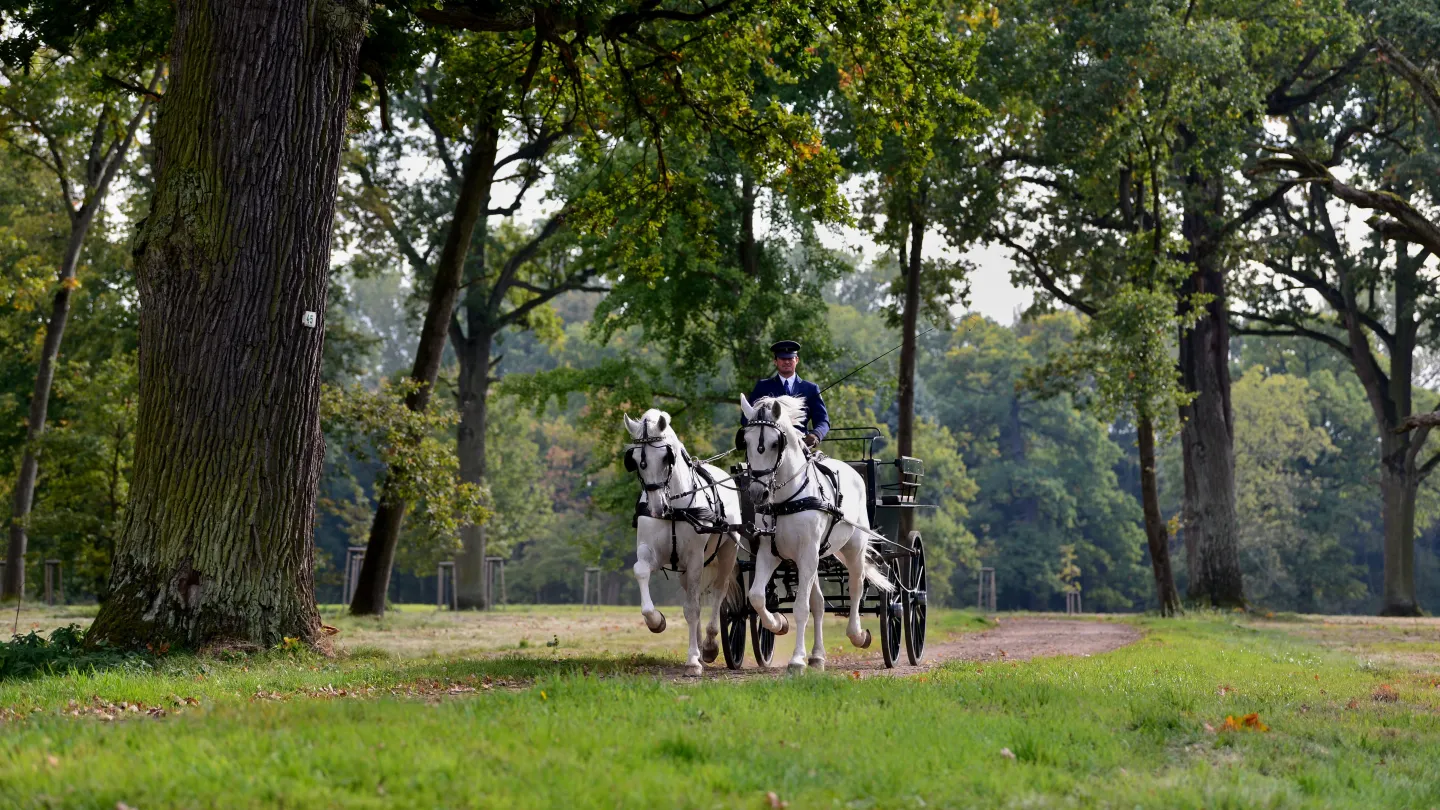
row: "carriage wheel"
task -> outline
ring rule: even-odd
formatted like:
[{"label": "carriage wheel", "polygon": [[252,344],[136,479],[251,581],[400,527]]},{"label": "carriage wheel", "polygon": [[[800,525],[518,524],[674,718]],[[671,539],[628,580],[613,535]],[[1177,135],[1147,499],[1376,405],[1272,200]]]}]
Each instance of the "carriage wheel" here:
[{"label": "carriage wheel", "polygon": [[911,554],[905,567],[903,608],[907,657],[911,665],[919,664],[923,660],[925,646],[928,602],[928,575],[926,570],[924,545],[920,533],[913,531],[909,534]]},{"label": "carriage wheel", "polygon": [[887,576],[897,589],[889,593],[877,590],[877,596],[881,603],[879,619],[880,623],[880,636],[882,657],[887,668],[894,668],[899,658],[902,631],[903,611],[901,596],[903,583],[900,577],[898,567],[892,559],[887,565]]},{"label": "carriage wheel", "polygon": [[745,654],[746,626],[744,612],[740,604],[728,596],[722,602],[720,613],[720,643],[726,666],[731,670],[738,670],[742,668]]},{"label": "carriage wheel", "polygon": [[757,665],[761,668],[770,668],[775,642],[774,634],[760,624],[758,614],[749,616],[749,622],[752,639],[752,647]]}]

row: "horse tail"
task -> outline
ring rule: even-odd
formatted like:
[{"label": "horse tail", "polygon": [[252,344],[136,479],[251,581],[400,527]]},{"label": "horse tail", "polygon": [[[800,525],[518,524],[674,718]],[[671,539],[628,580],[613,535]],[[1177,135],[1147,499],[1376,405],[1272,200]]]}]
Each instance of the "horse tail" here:
[{"label": "horse tail", "polygon": [[872,584],[881,591],[887,593],[893,592],[896,588],[895,584],[891,582],[885,572],[883,561],[879,554],[875,551],[872,539],[884,539],[884,536],[864,527],[854,526],[855,530],[861,534],[861,552],[862,567],[864,579]]},{"label": "horse tail", "polygon": [[735,573],[735,568],[738,568],[738,554],[741,543],[739,532],[730,532],[726,535],[736,544],[736,566],[730,571],[725,588],[723,599],[730,600],[732,605],[739,606],[746,602],[746,596],[741,586],[740,579]]}]

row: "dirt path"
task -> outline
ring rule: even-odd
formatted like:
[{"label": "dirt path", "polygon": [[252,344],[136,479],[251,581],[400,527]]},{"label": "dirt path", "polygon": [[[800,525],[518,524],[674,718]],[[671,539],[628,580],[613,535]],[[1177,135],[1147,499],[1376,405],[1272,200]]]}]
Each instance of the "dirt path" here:
[{"label": "dirt path", "polygon": [[[958,635],[943,642],[932,641],[927,648],[924,661],[915,667],[904,663],[886,670],[878,645],[878,636],[869,651],[831,656],[827,661],[828,671],[859,672],[859,677],[914,675],[951,661],[1021,661],[1052,656],[1088,656],[1111,651],[1139,640],[1143,634],[1134,626],[1117,622],[1023,618],[1010,619],[1002,618],[998,627],[983,632]],[[773,677],[783,674],[794,640],[788,636],[777,639],[771,669],[757,669],[747,642],[745,668],[737,673],[724,669],[722,660],[706,668],[704,679],[743,679],[757,677]],[[667,667],[662,674],[685,681],[681,667]],[[900,660],[905,660],[903,645]]]}]

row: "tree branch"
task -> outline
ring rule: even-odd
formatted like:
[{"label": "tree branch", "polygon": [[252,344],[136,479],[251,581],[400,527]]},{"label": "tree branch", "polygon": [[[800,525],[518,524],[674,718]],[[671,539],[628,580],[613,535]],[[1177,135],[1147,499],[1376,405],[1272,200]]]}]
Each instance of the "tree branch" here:
[{"label": "tree branch", "polygon": [[1289,88],[1302,77],[1304,71],[1318,54],[1318,48],[1308,52],[1295,72],[1273,91],[1266,98],[1267,114],[1273,116],[1280,116],[1310,104],[1338,84],[1363,63],[1365,55],[1369,52],[1372,46],[1367,43],[1358,47],[1348,59],[1324,78],[1312,85],[1305,91],[1295,95],[1286,95]]},{"label": "tree branch", "polygon": [[153,81],[151,86],[147,88],[124,80],[106,72],[102,72],[99,77],[106,82],[128,91],[133,94],[141,96],[151,101],[160,101],[164,95],[156,92],[156,85]]},{"label": "tree branch", "polygon": [[1399,239],[1421,245],[1435,253],[1440,253],[1440,226],[1432,222],[1406,200],[1391,192],[1360,189],[1336,179],[1325,165],[1296,149],[1266,148],[1270,151],[1288,156],[1261,160],[1256,167],[1256,171],[1292,172],[1298,175],[1294,183],[1309,182],[1327,189],[1337,197],[1353,205],[1375,211],[1392,218],[1388,221],[1373,216],[1367,223],[1371,228],[1386,238]]},{"label": "tree branch", "polygon": [[656,8],[661,4],[656,0],[642,4],[641,9],[616,15],[605,24],[604,29],[606,39],[613,39],[636,30],[647,21],[662,20],[685,22],[698,22],[720,14],[736,4],[733,0],[724,0],[713,5],[702,4],[701,10],[696,12],[687,12]]},{"label": "tree branch", "polygon": [[1278,329],[1260,329],[1246,326],[1241,322],[1233,323],[1231,328],[1235,333],[1245,335],[1303,337],[1315,340],[1340,352],[1348,359],[1354,361],[1350,347],[1340,340],[1324,333],[1307,328],[1297,324],[1257,313],[1232,311],[1231,315],[1249,321],[1256,321],[1278,327]]},{"label": "tree branch", "polygon": [[1400,434],[1424,427],[1435,427],[1440,426],[1440,409],[1425,413],[1413,414],[1405,419],[1393,432]]},{"label": "tree branch", "polygon": [[491,291],[487,309],[493,321],[499,316],[500,308],[521,266],[536,254],[545,241],[551,238],[565,223],[568,211],[562,210],[547,221],[540,231],[530,240],[515,251],[504,264]]},{"label": "tree branch", "polygon": [[1422,465],[1417,468],[1417,474],[1419,481],[1422,481],[1432,473],[1437,466],[1440,466],[1440,451],[1438,451]]},{"label": "tree branch", "polygon": [[[425,6],[416,10],[416,16],[428,24],[482,32],[505,32],[526,30],[534,26],[537,18],[536,9],[529,7],[517,7],[513,4],[501,2],[471,2],[463,6],[447,3],[437,8]],[[479,9],[473,6],[486,6]]]},{"label": "tree branch", "polygon": [[441,131],[438,124],[431,111],[434,101],[431,85],[427,82],[422,84],[422,91],[425,97],[425,103],[421,108],[421,118],[430,130],[435,141],[437,153],[445,170],[447,176],[457,188],[460,183],[460,175],[448,148],[447,140]]},{"label": "tree branch", "polygon": [[1382,37],[1376,40],[1376,46],[1381,56],[1381,61],[1386,63],[1407,82],[1422,100],[1437,128],[1440,129],[1440,83],[1430,78],[1421,68],[1406,57],[1393,43]]},{"label": "tree branch", "polygon": [[1077,296],[1064,290],[1053,277],[1048,274],[1042,267],[1044,263],[1034,252],[1009,237],[1002,234],[996,234],[997,240],[1023,255],[1029,260],[1032,273],[1036,276],[1042,287],[1053,296],[1078,311],[1090,316],[1094,315],[1096,311],[1095,307],[1083,301]]},{"label": "tree branch", "polygon": [[588,267],[583,271],[541,294],[502,316],[499,320],[502,325],[506,325],[520,322],[533,310],[566,292],[583,289],[585,281],[595,276],[598,272],[598,268]]},{"label": "tree branch", "polygon": [[[396,224],[388,207],[381,202],[376,209],[370,209],[370,213],[380,220],[386,231],[395,242],[401,253],[410,263],[413,269],[422,274],[429,270],[430,265],[427,257],[421,256],[406,232]],[[356,162],[354,168],[363,185],[370,189],[378,189],[369,170],[363,162]]]}]

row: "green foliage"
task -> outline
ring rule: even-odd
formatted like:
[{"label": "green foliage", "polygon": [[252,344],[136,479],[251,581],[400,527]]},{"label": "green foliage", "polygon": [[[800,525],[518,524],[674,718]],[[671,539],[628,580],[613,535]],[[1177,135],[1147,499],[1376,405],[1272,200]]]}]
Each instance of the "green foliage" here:
[{"label": "green foliage", "polygon": [[[1195,392],[1184,390],[1175,358],[1174,338],[1200,319],[1213,296],[1205,294],[1182,295],[1179,287],[1191,270],[1179,262],[1147,255],[1144,247],[1140,256],[1132,257],[1130,277],[1099,296],[1074,343],[1027,373],[1025,384],[1049,395],[1067,391],[1074,392],[1082,405],[1091,405],[1102,420],[1149,421],[1162,441],[1179,430],[1178,409],[1193,400]],[[1150,234],[1142,234],[1138,242],[1150,243]]]},{"label": "green foliage", "polygon": [[[464,524],[481,525],[493,514],[484,488],[459,480],[459,464],[446,435],[458,419],[452,412],[436,407],[420,413],[407,408],[403,400],[416,386],[409,380],[396,384],[383,383],[375,390],[322,386],[321,415],[326,434],[338,449],[357,462],[384,464],[381,482],[386,493],[414,507],[403,563],[416,570],[432,568],[436,559],[447,559],[459,550],[459,528]],[[355,501],[369,503],[348,469],[338,469],[339,474],[350,477]],[[361,511],[342,508],[332,502],[331,509],[351,516],[351,531],[359,534],[354,523]]]},{"label": "green foliage", "polygon": [[30,518],[33,551],[62,560],[62,573],[72,582],[82,585],[82,593],[105,594],[115,542],[121,530],[134,451],[136,408],[139,396],[135,354],[117,354],[95,364],[74,360],[63,365],[52,394],[56,418],[40,441],[41,476],[37,500]]},{"label": "green foliage", "polygon": [[71,624],[52,631],[48,639],[33,631],[24,635],[16,635],[8,642],[0,642],[0,681],[30,679],[48,676],[69,676],[76,673],[87,674],[120,668],[131,675],[148,674],[152,669],[150,659],[140,653],[115,651],[104,647],[93,648],[85,646],[82,629],[77,625]]},{"label": "green foliage", "polygon": [[[1073,546],[1088,606],[1107,611],[1137,608],[1146,593],[1139,506],[1134,495],[1121,488],[1116,472],[1125,452],[1111,439],[1106,425],[1075,409],[1068,395],[1038,398],[1022,382],[1069,348],[1084,324],[1072,313],[1054,313],[1007,330],[977,315],[967,316],[938,352],[927,356],[920,369],[936,420],[959,436],[966,469],[979,487],[966,522],[977,539],[977,555],[984,565],[995,567],[1001,604],[1045,610],[1060,593],[1061,546]],[[965,581],[972,581],[972,569],[965,571]]]},{"label": "green foliage", "polygon": [[1307,514],[1313,510],[1326,510],[1325,480],[1313,472],[1322,459],[1337,451],[1324,427],[1312,423],[1311,416],[1318,398],[1305,379],[1281,374],[1267,375],[1260,367],[1253,367],[1236,381],[1232,393],[1236,419],[1235,454],[1241,551],[1248,593],[1256,604],[1274,608],[1287,607],[1307,612],[1319,610],[1320,606],[1352,602],[1365,594],[1365,584],[1349,550],[1339,543],[1332,527],[1317,525]]}]

